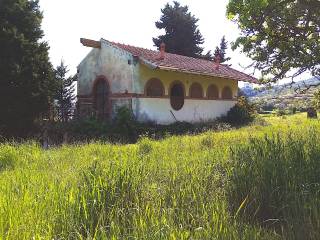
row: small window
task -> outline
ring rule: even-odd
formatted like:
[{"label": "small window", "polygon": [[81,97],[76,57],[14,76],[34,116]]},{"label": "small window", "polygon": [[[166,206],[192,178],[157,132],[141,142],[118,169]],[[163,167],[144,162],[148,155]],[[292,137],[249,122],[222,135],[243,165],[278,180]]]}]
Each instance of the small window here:
[{"label": "small window", "polygon": [[232,99],[233,97],[232,91],[230,87],[224,87],[223,91],[222,92],[222,98],[225,99]]},{"label": "small window", "polygon": [[202,86],[198,83],[193,83],[190,88],[190,97],[193,98],[201,98],[203,97],[203,93]]},{"label": "small window", "polygon": [[208,99],[219,99],[219,91],[217,86],[212,84],[212,85],[209,86],[207,91],[207,95]]},{"label": "small window", "polygon": [[184,103],[184,88],[182,84],[183,83],[177,82],[171,86],[170,93],[170,101],[171,105],[174,110],[179,110],[183,107]]},{"label": "small window", "polygon": [[148,81],[146,85],[146,96],[150,96],[157,97],[164,96],[164,87],[162,83],[159,79],[153,78]]}]

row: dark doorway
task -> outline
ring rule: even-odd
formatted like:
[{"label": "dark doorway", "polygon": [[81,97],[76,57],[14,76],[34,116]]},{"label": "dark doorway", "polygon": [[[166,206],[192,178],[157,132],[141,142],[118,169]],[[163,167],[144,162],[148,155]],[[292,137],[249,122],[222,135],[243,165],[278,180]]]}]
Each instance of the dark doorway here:
[{"label": "dark doorway", "polygon": [[170,90],[170,101],[171,105],[174,110],[179,110],[183,107],[184,103],[184,88],[182,84],[183,83],[178,82],[173,84]]},{"label": "dark doorway", "polygon": [[96,117],[100,120],[104,120],[108,119],[109,115],[109,86],[106,80],[102,79],[99,79],[96,83],[95,87],[94,96],[94,105],[96,112]]}]

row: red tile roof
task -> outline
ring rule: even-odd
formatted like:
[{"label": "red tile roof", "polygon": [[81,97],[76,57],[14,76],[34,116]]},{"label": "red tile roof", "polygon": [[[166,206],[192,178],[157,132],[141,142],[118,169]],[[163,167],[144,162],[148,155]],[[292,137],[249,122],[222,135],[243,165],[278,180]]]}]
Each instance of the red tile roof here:
[{"label": "red tile roof", "polygon": [[224,64],[220,64],[219,69],[214,68],[214,62],[206,60],[193,58],[191,57],[168,53],[165,53],[165,59],[159,59],[161,52],[132,46],[119,43],[111,42],[107,41],[107,42],[124,50],[134,55],[139,57],[139,59],[148,64],[150,64],[160,69],[173,71],[184,72],[195,74],[213,76],[254,83],[258,83],[257,79],[249,75],[236,70]]}]

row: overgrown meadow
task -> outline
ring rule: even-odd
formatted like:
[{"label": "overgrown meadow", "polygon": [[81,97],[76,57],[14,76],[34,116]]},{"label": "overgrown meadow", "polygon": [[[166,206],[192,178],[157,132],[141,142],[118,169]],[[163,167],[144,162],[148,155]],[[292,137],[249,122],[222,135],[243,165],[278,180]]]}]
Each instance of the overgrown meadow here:
[{"label": "overgrown meadow", "polygon": [[224,132],[209,132],[195,136],[173,136],[157,142],[143,137],[137,144],[127,145],[116,145],[101,143],[94,143],[83,145],[68,145],[44,151],[35,143],[16,144],[10,143],[0,145],[0,239],[228,239],[320,239],[320,123],[316,120],[308,120],[302,114],[285,118],[267,117],[267,121],[261,119],[251,126]]}]

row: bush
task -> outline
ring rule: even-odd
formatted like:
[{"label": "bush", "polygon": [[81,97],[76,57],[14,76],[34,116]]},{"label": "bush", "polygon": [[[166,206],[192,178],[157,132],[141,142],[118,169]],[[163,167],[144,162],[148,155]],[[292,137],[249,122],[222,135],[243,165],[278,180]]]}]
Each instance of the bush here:
[{"label": "bush", "polygon": [[314,94],[312,101],[312,103],[313,107],[317,110],[320,110],[320,90],[318,89]]},{"label": "bush", "polygon": [[43,139],[46,130],[48,133],[48,137],[50,141],[49,145],[55,145],[63,143],[65,139],[64,138],[65,134],[69,135],[68,136],[68,142],[76,142],[80,141],[83,142],[95,140],[107,140],[111,130],[111,124],[107,122],[103,122],[96,120],[98,119],[90,118],[92,119],[75,120],[68,123],[57,122],[48,124],[47,126],[43,126],[43,128],[38,138]]},{"label": "bush", "polygon": [[317,118],[317,112],[315,108],[313,107],[309,107],[307,110],[307,117],[310,118]]},{"label": "bush", "polygon": [[[117,114],[113,122],[104,121],[100,121],[94,118],[77,120],[72,121],[68,123],[59,123],[61,122],[52,123],[46,127],[48,130],[48,134],[50,139],[50,143],[54,145],[64,142],[64,137],[67,132],[69,140],[68,142],[89,141],[96,140],[116,142],[127,143],[136,142],[137,136],[135,129],[137,124],[131,111],[125,107],[121,107],[117,110]],[[43,133],[39,134],[43,136]],[[46,130],[44,128],[43,132]]]},{"label": "bush", "polygon": [[39,133],[38,139],[42,139],[46,130],[48,134],[49,145],[58,145],[62,143],[87,142],[90,141],[105,141],[117,143],[135,143],[141,137],[146,137],[154,139],[161,139],[171,135],[197,134],[212,130],[213,131],[221,131],[230,130],[232,127],[230,123],[226,121],[222,122],[217,120],[197,123],[181,122],[178,121],[168,125],[160,125],[153,122],[143,123],[137,122],[132,111],[126,107],[119,107],[116,111],[116,115],[113,121],[108,122],[104,121],[100,121],[95,118],[76,120],[66,123],[57,122],[51,123],[43,127],[42,133]]},{"label": "bush", "polygon": [[240,125],[247,124],[253,121],[255,116],[255,109],[253,104],[250,104],[246,98],[242,96],[242,97],[239,98],[237,103],[234,107],[230,109],[226,116],[222,118],[222,120],[234,125]]},{"label": "bush", "polygon": [[283,116],[287,114],[285,110],[283,109],[278,109],[275,111],[275,115],[278,116]]},{"label": "bush", "polygon": [[81,138],[88,138],[92,139],[100,138],[104,136],[106,137],[107,134],[111,128],[109,123],[105,122],[101,122],[96,119],[92,118],[93,119],[88,119],[80,121],[76,121],[72,124],[69,126],[71,126],[70,130],[76,135]]},{"label": "bush", "polygon": [[290,108],[291,115],[292,114],[296,114],[297,110],[297,107],[294,106]]},{"label": "bush", "polygon": [[116,116],[113,123],[114,127],[114,133],[119,136],[119,139],[123,142],[136,142],[138,135],[136,131],[137,125],[137,121],[136,121],[133,113],[132,110],[131,110],[124,106],[118,108],[116,112]]},{"label": "bush", "polygon": [[258,117],[255,117],[251,124],[254,126],[268,126],[271,124],[269,123],[260,115],[256,116]]}]

